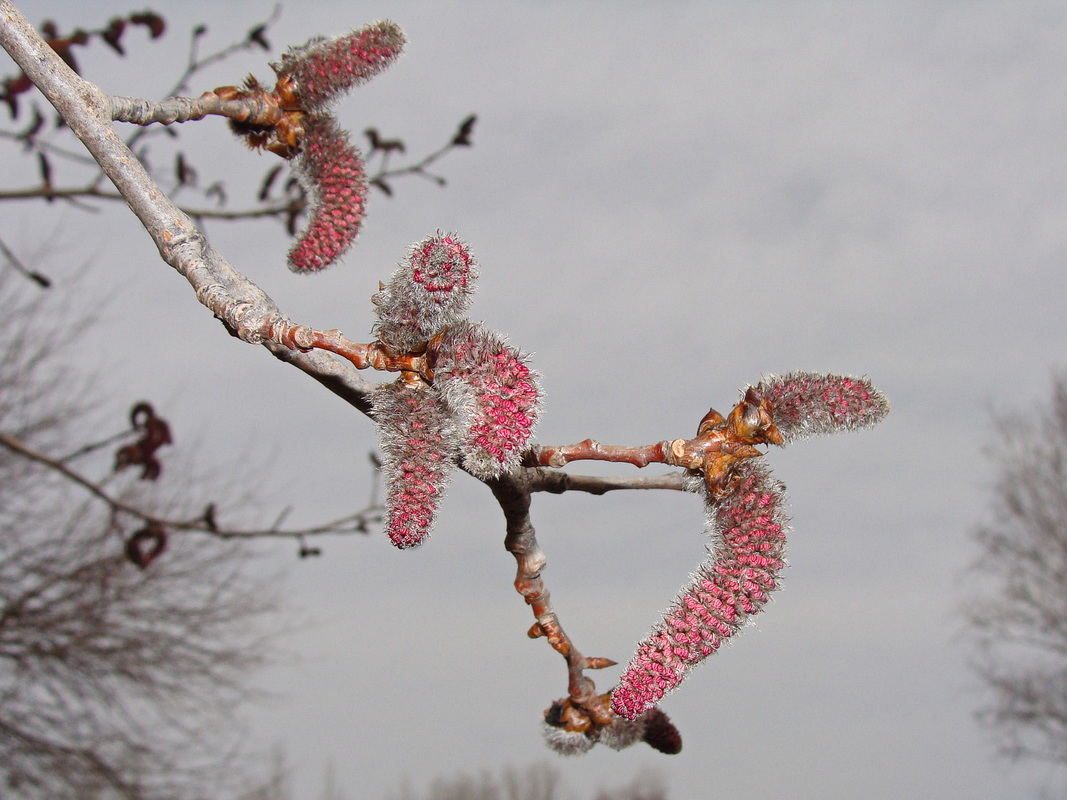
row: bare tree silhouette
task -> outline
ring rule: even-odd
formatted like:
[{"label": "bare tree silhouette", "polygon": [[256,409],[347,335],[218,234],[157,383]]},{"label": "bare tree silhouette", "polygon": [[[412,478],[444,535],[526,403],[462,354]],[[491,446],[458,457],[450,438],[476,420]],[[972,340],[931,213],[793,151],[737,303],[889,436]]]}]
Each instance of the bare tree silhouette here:
[{"label": "bare tree silhouette", "polygon": [[[88,494],[58,471],[0,447],[0,732],[0,793],[11,798],[192,797],[206,785],[224,786],[241,730],[231,723],[236,707],[248,698],[247,677],[270,654],[263,617],[276,611],[276,591],[247,573],[254,560],[248,544],[211,537],[171,537],[165,557],[137,565],[128,553],[128,542],[143,523]],[[112,471],[111,452],[76,447],[93,428],[95,412],[62,349],[77,320],[55,315],[45,301],[52,297],[18,298],[10,274],[0,287],[0,329],[9,346],[0,357],[0,430],[21,442],[70,454],[65,461],[88,460],[107,475]],[[132,471],[113,476],[111,491],[126,504],[165,516],[198,507],[196,483],[185,475],[180,483],[150,485]]]},{"label": "bare tree silhouette", "polygon": [[990,694],[979,716],[995,735],[998,751],[1012,759],[1035,759],[1067,765],[1067,376],[1055,379],[1049,399],[1044,405],[998,418],[990,456],[998,476],[992,490],[991,519],[977,528],[974,537],[982,552],[975,569],[989,588],[968,607],[969,630],[977,645],[976,668]]}]

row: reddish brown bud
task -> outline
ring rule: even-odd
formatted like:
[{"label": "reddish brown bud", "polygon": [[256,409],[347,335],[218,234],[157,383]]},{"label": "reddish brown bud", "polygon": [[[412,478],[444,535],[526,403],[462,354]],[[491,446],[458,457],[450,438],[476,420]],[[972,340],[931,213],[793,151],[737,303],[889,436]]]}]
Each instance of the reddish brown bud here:
[{"label": "reddish brown bud", "polygon": [[141,480],[156,480],[161,474],[162,466],[155,452],[161,447],[172,442],[169,425],[165,420],[157,416],[149,402],[140,402],[131,409],[130,418],[133,429],[140,432],[138,440],[119,449],[116,453],[114,471],[117,472],[130,465],[136,464],[142,467]]},{"label": "reddish brown bud", "polygon": [[154,523],[149,523],[146,527],[136,532],[126,541],[124,549],[127,559],[143,570],[148,568],[162,553],[166,547],[167,537],[163,528]]},{"label": "reddish brown bud", "polygon": [[664,712],[658,708],[654,708],[645,713],[645,725],[643,740],[653,748],[666,754],[672,755],[680,753],[682,749],[682,739],[680,733]]}]

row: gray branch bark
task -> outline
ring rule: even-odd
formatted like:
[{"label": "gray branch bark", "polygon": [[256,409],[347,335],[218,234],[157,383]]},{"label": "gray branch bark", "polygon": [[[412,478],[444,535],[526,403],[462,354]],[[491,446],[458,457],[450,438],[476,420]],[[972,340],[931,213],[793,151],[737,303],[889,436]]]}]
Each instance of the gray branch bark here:
[{"label": "gray branch bark", "polygon": [[110,97],[112,119],[143,126],[157,123],[166,125],[183,122],[199,120],[211,114],[234,118],[248,115],[250,109],[248,100],[224,100],[216,96],[209,95],[201,98],[174,97],[161,101],[151,101],[146,99],[115,96]]}]

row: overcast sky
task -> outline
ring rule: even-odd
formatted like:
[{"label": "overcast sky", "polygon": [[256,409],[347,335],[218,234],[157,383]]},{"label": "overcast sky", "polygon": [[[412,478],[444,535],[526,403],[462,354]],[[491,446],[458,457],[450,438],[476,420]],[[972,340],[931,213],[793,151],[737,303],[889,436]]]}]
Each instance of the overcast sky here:
[{"label": "overcast sky", "polygon": [[[286,644],[296,655],[267,676],[280,697],[255,714],[255,743],[285,747],[302,800],[315,797],[328,764],[351,797],[383,797],[407,779],[418,788],[437,775],[551,761],[576,791],[623,783],[644,768],[660,772],[674,800],[726,797],[860,800],[955,797],[982,800],[1064,793],[1065,776],[1047,767],[1000,762],[972,715],[982,698],[968,664],[960,611],[974,592],[964,567],[976,556],[967,534],[988,515],[990,413],[1044,403],[1053,373],[1065,366],[1067,272],[1067,10],[1049,3],[306,2],[288,4],[268,37],[277,49],[387,16],[404,26],[411,42],[398,64],[338,105],[339,118],[357,134],[371,124],[420,155],[446,141],[462,118],[476,111],[475,146],[440,163],[446,189],[415,177],[395,183],[395,198],[372,195],[366,230],[344,264],[323,275],[296,278],[285,269],[286,234],[270,222],[207,226],[213,243],[298,321],[365,339],[372,320],[369,298],[412,242],[442,228],[466,238],[483,268],[473,313],[534,355],[548,394],[540,441],[640,444],[690,435],[710,405],[725,412],[762,373],[804,369],[869,375],[890,397],[894,411],[877,431],[801,443],[767,457],[788,487],[794,526],[784,587],[764,613],[663,703],[685,737],[684,753],[670,758],[643,747],[561,761],[542,747],[538,726],[542,710],[567,690],[564,663],[544,642],[525,638],[533,616],[515,591],[500,512],[482,486],[457,477],[430,542],[413,552],[394,552],[383,536],[322,542],[324,558],[298,562],[291,544],[277,545],[268,560],[287,574],[286,596],[305,625]],[[29,250],[47,236],[56,254],[42,269],[60,278],[87,262],[108,301],[85,366],[119,370],[116,403],[149,397],[209,464],[232,464],[298,520],[317,520],[361,506],[368,491],[372,425],[294,370],[226,336],[127,215],[25,205],[4,207],[4,241]],[[545,575],[563,624],[585,653],[625,661],[704,554],[700,500],[689,495],[535,498],[534,519],[549,563]],[[229,43],[271,13],[270,2],[156,2],[170,25],[164,45],[148,46],[132,31],[126,63],[96,44],[82,59],[84,73],[112,93],[158,97],[177,77],[192,25],[207,21],[211,46]],[[182,139],[203,181],[226,176],[237,206],[274,158],[245,152],[214,119]],[[113,4],[22,2],[30,19],[94,26],[129,8]],[[271,72],[257,53],[204,76],[194,92]],[[306,488],[285,480],[304,469],[317,476]],[[619,670],[592,676],[607,690]]]}]

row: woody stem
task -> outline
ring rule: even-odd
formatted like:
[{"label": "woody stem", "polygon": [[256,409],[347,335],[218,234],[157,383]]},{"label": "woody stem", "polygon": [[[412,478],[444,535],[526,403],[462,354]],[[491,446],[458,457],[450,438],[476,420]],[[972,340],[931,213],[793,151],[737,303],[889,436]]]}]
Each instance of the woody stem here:
[{"label": "woody stem", "polygon": [[587,439],[575,444],[558,446],[534,446],[527,457],[527,466],[561,467],[572,461],[583,460],[593,460],[632,464],[638,467],[644,467],[651,463],[673,463],[670,448],[670,442],[665,441],[645,446],[620,446],[604,445],[592,439]]},{"label": "woody stem", "polygon": [[432,381],[433,373],[427,364],[426,354],[396,353],[377,342],[366,344],[354,342],[344,337],[339,330],[319,331],[303,325],[284,325],[274,320],[271,328],[264,332],[264,336],[294,350],[308,351],[314,349],[321,349],[340,355],[359,369],[371,368],[384,371],[415,373],[428,382]]},{"label": "woody stem", "polygon": [[277,102],[272,103],[262,96],[248,96],[240,98],[224,98],[209,92],[198,98],[176,97],[160,101],[154,101],[138,98],[110,96],[112,120],[145,126],[156,123],[165,125],[199,120],[209,115],[216,115],[243,122],[269,126],[278,124],[285,116],[286,112],[279,108]]},{"label": "woody stem", "polygon": [[551,646],[566,659],[568,670],[568,690],[570,697],[579,703],[593,703],[597,697],[594,683],[584,676],[584,669],[601,668],[616,663],[607,658],[586,658],[575,646],[562,627],[552,605],[550,594],[540,575],[546,564],[546,558],[539,545],[530,517],[531,492],[520,471],[516,476],[508,475],[488,483],[506,516],[507,526],[505,548],[516,558],[517,570],[514,586],[532,608],[536,621],[527,634],[532,638],[545,637]]}]

